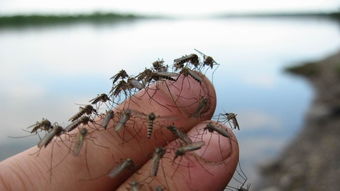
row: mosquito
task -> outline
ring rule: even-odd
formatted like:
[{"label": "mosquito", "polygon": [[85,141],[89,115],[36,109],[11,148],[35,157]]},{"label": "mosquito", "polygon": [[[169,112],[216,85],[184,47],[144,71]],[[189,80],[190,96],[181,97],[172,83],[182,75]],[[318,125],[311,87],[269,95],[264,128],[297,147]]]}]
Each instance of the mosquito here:
[{"label": "mosquito", "polygon": [[97,104],[99,102],[103,102],[103,103],[107,101],[111,101],[107,94],[103,93],[101,94],[100,94],[96,97],[90,100],[89,102],[92,104]]},{"label": "mosquito", "polygon": [[140,81],[144,80],[148,77],[152,75],[153,71],[152,73],[152,70],[146,68],[143,72],[141,72],[136,76],[138,81]]},{"label": "mosquito", "polygon": [[[170,72],[153,72],[153,71],[149,69],[145,69],[145,70],[137,75],[137,80],[143,82],[145,89],[144,94],[146,94],[150,97],[150,101],[152,100],[154,101],[166,109],[170,111],[171,111],[167,106],[162,104],[162,103],[155,99],[153,99],[153,97],[157,92],[158,90],[156,86],[156,89],[149,88],[149,86],[147,85],[151,84],[156,81],[165,80],[175,81],[177,80],[172,77],[177,76],[178,76],[178,74]],[[153,90],[151,94],[149,91],[150,89]]]},{"label": "mosquito", "polygon": [[51,131],[44,136],[39,142],[37,146],[38,146],[38,148],[46,147],[51,141],[55,136],[60,136],[64,131],[63,127],[60,126],[56,123],[53,127]]},{"label": "mosquito", "polygon": [[207,130],[212,133],[213,132],[215,131],[219,134],[227,138],[230,138],[230,136],[229,136],[227,131],[225,129],[218,127],[214,125],[210,122],[211,123],[208,123],[204,129],[204,131]]},{"label": "mosquito", "polygon": [[162,147],[158,147],[157,149],[156,147],[154,154],[153,153],[152,163],[151,172],[151,176],[157,176],[158,171],[160,163],[161,158],[162,159],[166,152],[166,149]]},{"label": "mosquito", "polygon": [[41,121],[37,121],[35,124],[31,125],[28,127],[26,128],[28,129],[32,128],[32,130],[30,131],[23,130],[26,132],[29,132],[30,134],[31,135],[19,136],[20,137],[14,136],[8,136],[11,138],[21,138],[30,136],[34,135],[38,135],[40,140],[41,140],[40,134],[38,133],[39,129],[42,133],[42,131],[50,132],[53,128],[53,126],[52,126],[50,121],[46,119],[43,118]]},{"label": "mosquito", "polygon": [[133,160],[129,158],[128,158],[125,160],[113,169],[111,171],[108,175],[110,178],[114,178],[115,177],[121,173],[125,170],[127,169],[134,168],[135,166],[135,164]]},{"label": "mosquito", "polygon": [[110,78],[111,79],[113,80],[113,84],[115,84],[115,83],[120,77],[121,79],[128,78],[129,77],[126,71],[124,70],[120,70],[119,72]]},{"label": "mosquito", "polygon": [[195,66],[193,67],[198,67],[199,63],[199,60],[197,55],[195,54],[189,54],[191,55],[186,55],[181,57],[174,60],[174,63],[175,71],[181,68],[183,68],[185,63],[189,62],[193,65]]},{"label": "mosquito", "polygon": [[140,183],[136,181],[133,181],[129,183],[130,187],[130,191],[139,191],[139,189],[141,186],[141,184]]},{"label": "mosquito", "polygon": [[158,60],[152,63],[152,64],[155,71],[160,72],[167,72],[168,70],[168,66],[166,65],[164,65],[164,60]]},{"label": "mosquito", "polygon": [[117,131],[117,132],[121,130],[126,124],[127,122],[131,117],[132,111],[129,109],[125,110],[121,113],[121,114],[118,122],[115,127],[115,131]]},{"label": "mosquito", "polygon": [[[231,143],[231,138],[227,130],[217,126],[217,124],[213,124],[212,122],[209,122],[205,127],[203,130],[203,132],[208,131],[211,133],[215,132],[214,131],[218,133],[218,134],[223,136],[224,137],[228,138],[230,145]],[[223,160],[222,149],[220,142],[220,137],[218,137],[219,149],[221,152],[221,160],[222,158]],[[201,154],[202,157],[206,152],[208,148],[207,146],[204,151]],[[209,140],[207,144],[209,145],[212,137],[210,136]]]},{"label": "mosquito", "polygon": [[202,55],[204,60],[203,61],[203,66],[208,66],[212,69],[215,63],[215,65],[220,65],[210,56],[208,56],[203,53],[200,51],[196,49],[193,49],[196,51],[200,54]]},{"label": "mosquito", "polygon": [[182,131],[174,126],[171,125],[166,128],[170,131],[181,140],[186,144],[191,144],[192,142],[192,141],[187,135],[187,134]]},{"label": "mosquito", "polygon": [[153,73],[156,77],[157,75],[157,78],[161,79],[162,78],[167,79],[171,81],[176,81],[176,79],[173,79],[178,76],[178,73],[174,72],[170,72],[164,71],[166,72],[158,71]]},{"label": "mosquito", "polygon": [[74,146],[73,153],[76,156],[78,156],[84,143],[85,137],[88,133],[88,130],[85,128],[81,128],[79,131],[77,138],[77,140]]},{"label": "mosquito", "polygon": [[139,90],[143,89],[144,88],[143,84],[139,82],[139,81],[134,78],[129,78],[127,81],[127,82],[131,88],[135,88]]},{"label": "mosquito", "polygon": [[102,122],[101,126],[105,129],[107,129],[108,123],[109,125],[110,120],[114,119],[114,112],[112,110],[108,110],[110,111],[107,111],[105,117]]},{"label": "mosquito", "polygon": [[170,80],[172,81],[176,81],[176,79],[173,79],[173,77],[174,73],[166,72],[153,72],[153,71],[149,69],[145,69],[144,71],[137,75],[137,80],[141,81],[142,80],[146,83],[151,83],[154,79],[154,81],[158,81],[164,79]]},{"label": "mosquito", "polygon": [[142,112],[136,111],[134,109],[133,113],[134,113],[141,116],[146,117],[147,121],[147,138],[150,139],[152,135],[154,128],[155,120],[161,118],[173,119],[173,117],[167,116],[158,116],[153,112],[152,112],[148,114],[146,114]]},{"label": "mosquito", "polygon": [[89,115],[93,113],[97,113],[97,112],[93,107],[92,105],[87,105],[84,107],[80,107],[80,111],[74,115],[69,119],[69,121],[73,121],[72,122],[78,119],[83,115],[85,114]]},{"label": "mosquito", "polygon": [[28,128],[32,128],[31,132],[29,132],[33,134],[34,133],[36,134],[39,129],[43,131],[49,131],[54,127],[50,124],[52,123],[48,120],[43,118],[40,122],[38,121],[37,120],[36,124],[34,124],[28,127]]},{"label": "mosquito", "polygon": [[209,99],[205,97],[202,96],[200,100],[197,108],[194,112],[194,113],[191,114],[191,117],[199,118],[204,112],[204,111],[207,107],[209,102]]},{"label": "mosquito", "polygon": [[[31,153],[39,155],[40,151],[42,148],[43,147],[47,147],[52,140],[53,140],[53,138],[57,136],[66,147],[68,147],[62,140],[60,136],[65,132],[63,128],[59,125],[57,124],[59,123],[54,123],[53,126],[52,130],[46,134],[45,135],[39,142],[37,146],[40,149],[35,153]],[[50,158],[51,158],[50,163],[51,168],[50,171],[51,171],[50,176],[50,181],[52,181],[52,176],[53,158],[53,151],[55,143],[57,143],[58,146],[58,142],[56,141],[52,143],[51,153]]]},{"label": "mosquito", "polygon": [[[155,113],[152,112],[147,115],[143,113],[139,112],[138,113],[142,115],[147,116],[147,138],[150,139],[153,131],[154,121],[155,121],[157,116],[156,117]],[[137,112],[136,110],[135,112]]]},{"label": "mosquito", "polygon": [[86,125],[90,122],[94,123],[94,120],[90,119],[90,117],[86,116],[82,116],[82,117],[74,121],[65,128],[65,132],[69,132],[71,131],[81,124]]},{"label": "mosquito", "polygon": [[236,117],[238,115],[234,113],[226,113],[224,114],[226,117],[228,122],[231,121],[233,125],[234,130],[235,129],[238,128],[236,129],[240,130],[239,125],[239,124]]},{"label": "mosquito", "polygon": [[127,95],[126,91],[130,88],[128,83],[124,80],[121,80],[116,86],[112,87],[111,92],[110,90],[111,95],[116,96],[118,96],[121,92],[122,90],[125,94],[126,95]]},{"label": "mosquito", "polygon": [[[178,156],[182,156],[189,152],[198,150],[202,148],[205,144],[205,142],[203,141],[199,141],[197,142],[193,142],[193,143],[182,146],[176,149],[175,154],[173,161],[173,164]],[[176,174],[175,173],[179,167],[181,162],[183,158],[181,157],[178,165],[175,169],[171,177],[172,177]],[[207,173],[211,174],[208,170],[204,168],[204,167],[200,162],[199,164],[202,168],[206,170]],[[189,177],[191,177],[190,172],[190,163],[188,163],[189,171]],[[193,153],[196,159],[197,159],[195,153]]]},{"label": "mosquito", "polygon": [[190,144],[185,145],[176,149],[175,154],[174,160],[179,156],[183,156],[185,153],[201,149],[205,144],[205,142],[204,141],[200,141],[198,142],[194,142]]},{"label": "mosquito", "polygon": [[176,81],[177,80],[173,78],[174,73],[166,72],[153,72],[147,81],[148,82],[152,80],[158,81],[164,79],[172,81]]},{"label": "mosquito", "polygon": [[203,80],[198,74],[199,73],[195,72],[192,70],[186,67],[183,67],[180,72],[180,74],[181,74],[186,77],[189,76],[190,76],[196,81],[201,84]]}]

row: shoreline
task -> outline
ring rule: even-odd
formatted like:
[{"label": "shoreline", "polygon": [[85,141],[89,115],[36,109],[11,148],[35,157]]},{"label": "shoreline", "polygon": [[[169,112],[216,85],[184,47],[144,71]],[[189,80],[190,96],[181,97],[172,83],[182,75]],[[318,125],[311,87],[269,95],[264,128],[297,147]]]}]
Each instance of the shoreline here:
[{"label": "shoreline", "polygon": [[[57,24],[67,24],[84,22],[89,23],[107,23],[119,21],[127,21],[139,19],[169,19],[180,18],[184,19],[187,17],[183,17],[160,15],[148,15],[150,16],[135,14],[128,13],[108,12],[94,12],[92,13],[66,14],[65,13],[55,14],[22,14],[4,15],[0,15],[0,28],[34,26],[39,26]],[[223,14],[209,15],[202,17],[192,17],[195,18],[220,19],[241,18],[250,18],[265,19],[269,18],[282,19],[288,18],[301,19],[326,19],[331,20],[340,21],[340,12],[320,13],[317,12],[313,13],[300,13],[257,13],[227,14]]]},{"label": "shoreline", "polygon": [[297,136],[293,139],[278,157],[271,164],[261,167],[261,181],[259,186],[259,190],[274,191],[288,190],[292,191],[309,190],[340,190],[339,180],[340,156],[340,96],[340,51],[324,59],[314,62],[309,62],[299,66],[295,66],[287,69],[288,72],[304,77],[312,84],[315,90],[316,96],[305,117],[305,122],[304,126]]}]

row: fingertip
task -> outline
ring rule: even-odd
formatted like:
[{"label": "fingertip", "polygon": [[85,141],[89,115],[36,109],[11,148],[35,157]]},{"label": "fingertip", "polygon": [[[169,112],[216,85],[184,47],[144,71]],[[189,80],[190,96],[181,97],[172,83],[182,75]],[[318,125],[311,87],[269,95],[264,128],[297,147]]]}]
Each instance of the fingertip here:
[{"label": "fingertip", "polygon": [[[180,75],[175,82],[169,81],[164,81],[157,84],[158,88],[162,93],[169,101],[169,105],[175,108],[188,117],[197,118],[201,121],[210,119],[214,112],[216,107],[216,93],[213,85],[209,79],[204,75],[202,73],[196,72],[200,77],[201,81],[199,82],[190,76]],[[199,110],[200,105],[203,105],[203,109]],[[208,101],[205,104],[204,100]]]},{"label": "fingertip", "polygon": [[[194,168],[190,171],[195,175],[188,182],[190,188],[194,190],[223,190],[227,185],[233,176],[238,164],[239,158],[239,149],[237,140],[231,129],[222,124],[216,122],[210,121],[204,121],[196,126],[188,132],[189,137],[196,136],[198,131],[201,136],[196,137],[193,141],[199,141],[201,140],[205,142],[205,145],[199,150],[195,151],[195,160],[190,161],[195,164],[196,168]],[[225,137],[220,134],[216,132],[210,132],[204,129],[208,123],[211,123],[219,128],[223,129],[227,131],[229,137]]]},{"label": "fingertip", "polygon": [[[146,187],[154,188],[159,185],[165,186],[169,190],[222,190],[226,187],[233,175],[236,169],[239,157],[238,143],[231,130],[224,126],[220,125],[221,128],[226,128],[230,136],[229,138],[205,131],[203,130],[210,121],[206,121],[197,125],[188,132],[188,134],[194,142],[205,141],[205,146],[198,150],[178,157],[174,161],[175,151],[179,146],[177,142],[175,141],[166,146],[168,153],[161,160],[161,166],[158,170],[160,171],[156,177],[150,177],[150,170],[152,167],[152,160],[150,160],[140,169],[139,173],[132,176],[126,182],[120,186],[119,191],[128,188],[128,183],[136,180]],[[143,181],[148,179],[153,180],[149,183]]]}]

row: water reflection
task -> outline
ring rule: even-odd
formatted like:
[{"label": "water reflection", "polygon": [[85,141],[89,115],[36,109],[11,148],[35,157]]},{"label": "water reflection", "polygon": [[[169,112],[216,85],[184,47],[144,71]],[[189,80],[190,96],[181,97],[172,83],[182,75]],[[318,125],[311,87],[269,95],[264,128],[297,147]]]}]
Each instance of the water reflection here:
[{"label": "water reflection", "polygon": [[284,67],[293,63],[322,57],[337,49],[340,43],[338,24],[327,20],[261,19],[232,19],[198,20],[145,20],[133,23],[120,23],[120,25],[101,25],[81,24],[47,28],[32,28],[25,30],[0,30],[0,61],[1,65],[0,76],[0,97],[2,101],[0,113],[2,124],[0,131],[1,160],[36,143],[37,138],[29,138],[18,140],[9,139],[8,136],[17,136],[25,134],[22,129],[44,117],[54,121],[59,121],[65,124],[68,117],[79,109],[74,103],[84,103],[98,93],[107,92],[111,84],[108,77],[122,68],[126,68],[129,73],[137,73],[157,59],[162,58],[169,64],[173,59],[191,52],[195,48],[213,56],[221,65],[212,78],[216,87],[218,98],[218,107],[216,113],[225,111],[238,113],[241,129],[238,133],[241,147],[241,157],[244,162],[244,169],[248,174],[251,182],[255,177],[255,164],[275,155],[296,132],[303,122],[303,116],[312,98],[312,92],[307,83],[282,73]]}]

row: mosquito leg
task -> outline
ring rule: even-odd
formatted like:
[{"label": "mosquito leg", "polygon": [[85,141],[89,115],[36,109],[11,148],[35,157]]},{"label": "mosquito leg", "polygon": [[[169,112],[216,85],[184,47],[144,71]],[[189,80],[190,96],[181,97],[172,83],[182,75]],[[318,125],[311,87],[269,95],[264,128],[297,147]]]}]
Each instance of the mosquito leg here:
[{"label": "mosquito leg", "polygon": [[150,103],[151,101],[151,100],[155,102],[169,111],[171,111],[171,109],[170,109],[165,105],[159,102],[155,99],[153,99],[153,96],[157,93],[158,89],[154,90],[154,92],[152,96],[149,94],[148,89],[145,89],[145,90],[147,94],[150,98]]}]

